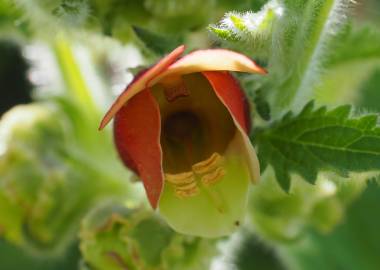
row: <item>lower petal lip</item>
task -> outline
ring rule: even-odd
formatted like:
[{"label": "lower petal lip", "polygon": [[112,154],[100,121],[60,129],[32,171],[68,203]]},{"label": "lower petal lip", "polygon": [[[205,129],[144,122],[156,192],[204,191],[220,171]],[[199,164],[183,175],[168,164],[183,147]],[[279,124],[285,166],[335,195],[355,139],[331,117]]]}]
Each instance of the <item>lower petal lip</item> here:
[{"label": "lower petal lip", "polygon": [[[249,189],[249,170],[246,165],[244,158],[240,153],[241,141],[241,134],[237,130],[234,137],[224,155],[220,157],[224,160],[215,167],[209,168],[211,170],[201,171],[202,175],[195,174],[197,191],[196,193],[178,194],[176,190],[176,186],[170,183],[166,184],[159,202],[159,212],[169,225],[179,232],[184,234],[210,238],[215,238],[231,234],[241,223],[244,216]],[[198,169],[202,168],[204,164],[210,164],[210,162],[218,160],[218,158],[210,157],[210,161],[206,161],[200,165]],[[180,177],[182,181],[195,181],[186,174]],[[190,192],[193,186],[189,186]]]}]

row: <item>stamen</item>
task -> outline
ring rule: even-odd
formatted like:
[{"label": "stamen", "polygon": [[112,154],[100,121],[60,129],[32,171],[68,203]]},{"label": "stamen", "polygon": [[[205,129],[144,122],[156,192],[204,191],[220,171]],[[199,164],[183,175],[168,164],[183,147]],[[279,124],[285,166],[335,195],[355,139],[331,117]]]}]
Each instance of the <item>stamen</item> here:
[{"label": "stamen", "polygon": [[165,179],[169,182],[175,185],[179,185],[184,184],[195,182],[195,178],[193,172],[189,171],[191,172],[177,173],[179,174],[165,174]]},{"label": "stamen", "polygon": [[193,189],[193,188],[197,187],[197,186],[196,182],[193,182],[188,184],[177,186],[177,188],[176,186],[177,190],[181,190],[184,191],[189,189]]},{"label": "stamen", "polygon": [[196,182],[195,177],[193,172],[183,172],[185,173],[173,174],[165,174],[165,179],[174,186],[175,190],[175,194],[180,198],[184,198],[194,196],[198,194],[199,194],[199,189]]},{"label": "stamen", "polygon": [[219,154],[215,152],[215,153],[212,154],[211,157],[203,161],[197,163],[192,166],[193,171],[198,174],[204,174],[212,171],[221,166],[223,161],[223,157]]},{"label": "stamen", "polygon": [[199,178],[204,188],[202,189],[206,192],[217,208],[219,212],[225,208],[221,206],[221,201],[220,197],[218,193],[213,191],[204,189],[211,186],[215,184],[219,181],[225,176],[226,172],[223,166],[224,158],[219,154],[215,152],[207,159],[203,161],[197,163],[192,166],[193,171],[186,172],[175,174],[165,174],[165,178],[168,182],[174,186],[176,196],[180,198],[185,198],[195,196],[200,193],[200,189],[198,185]]},{"label": "stamen", "polygon": [[199,190],[198,186],[195,185],[193,188],[184,190],[180,189],[177,188],[175,191],[176,195],[180,198],[186,198],[198,195],[199,194]]},{"label": "stamen", "polygon": [[188,184],[180,186],[176,186],[175,192],[178,197],[182,198],[194,196],[198,194],[199,194],[199,189],[196,183],[197,182],[193,182]]},{"label": "stamen", "polygon": [[203,185],[207,187],[212,185],[216,183],[226,174],[225,170],[221,167],[218,167],[216,170],[208,174],[204,175],[201,179]]}]

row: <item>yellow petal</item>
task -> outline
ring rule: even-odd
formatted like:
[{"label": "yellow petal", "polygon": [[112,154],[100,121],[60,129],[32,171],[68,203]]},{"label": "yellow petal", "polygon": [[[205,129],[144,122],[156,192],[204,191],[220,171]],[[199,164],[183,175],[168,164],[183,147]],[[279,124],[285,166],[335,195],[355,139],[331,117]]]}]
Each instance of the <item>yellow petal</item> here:
[{"label": "yellow petal", "polygon": [[256,152],[252,144],[249,139],[249,138],[242,128],[235,122],[238,131],[240,143],[241,147],[242,145],[241,152],[244,156],[247,163],[252,183],[258,183],[260,179],[260,167]]},{"label": "yellow petal", "polygon": [[186,188],[187,193],[179,193],[176,186],[167,181],[164,186],[164,189],[159,201],[159,211],[161,215],[172,228],[178,232],[189,235],[212,238],[229,235],[234,231],[243,223],[246,209],[251,177],[248,165],[249,162],[241,151],[245,147],[242,143],[242,136],[237,130],[234,137],[223,155],[223,161],[220,166],[200,175],[197,173],[194,174],[194,184],[199,189],[195,192],[193,187]]}]

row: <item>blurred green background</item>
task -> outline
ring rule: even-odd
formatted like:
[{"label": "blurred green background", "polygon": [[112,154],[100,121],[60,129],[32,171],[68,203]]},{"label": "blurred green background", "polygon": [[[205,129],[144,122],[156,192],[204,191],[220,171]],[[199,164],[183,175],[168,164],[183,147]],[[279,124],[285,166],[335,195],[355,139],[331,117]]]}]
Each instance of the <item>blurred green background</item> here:
[{"label": "blurred green background", "polygon": [[[228,239],[213,240],[192,238],[176,234],[149,211],[140,185],[128,180],[133,178],[120,163],[113,147],[111,129],[101,134],[97,132],[98,123],[107,107],[138,71],[181,43],[185,43],[190,49],[218,46],[223,44],[207,31],[208,25],[219,21],[227,11],[259,10],[265,0],[195,0],[191,1],[161,0],[130,1],[126,0],[14,0],[0,0],[0,141],[0,270],[37,269],[131,269],[108,258],[106,247],[116,251],[118,257],[134,264],[133,254],[137,252],[144,262],[132,269],[150,269],[275,270],[279,269],[380,270],[380,188],[377,179],[361,175],[356,177],[357,183],[348,183],[332,176],[339,192],[325,195],[320,189],[325,183],[323,179],[315,186],[302,183],[292,196],[280,192],[269,171],[265,177],[265,182],[253,191],[247,225]],[[355,105],[358,111],[380,112],[380,36],[376,32],[379,43],[368,43],[366,54],[358,56],[358,64],[340,66],[324,76],[316,100],[322,104],[335,105],[343,102]],[[359,1],[352,7],[351,18],[355,27],[368,27],[380,31],[380,0]],[[329,91],[329,85],[348,79],[350,87],[335,93]],[[368,42],[358,36],[347,49],[354,52],[356,42]],[[166,237],[147,239],[142,236],[151,234]],[[113,205],[106,212],[103,204]],[[110,223],[110,229],[102,229]],[[355,71],[360,68],[363,74]]]}]

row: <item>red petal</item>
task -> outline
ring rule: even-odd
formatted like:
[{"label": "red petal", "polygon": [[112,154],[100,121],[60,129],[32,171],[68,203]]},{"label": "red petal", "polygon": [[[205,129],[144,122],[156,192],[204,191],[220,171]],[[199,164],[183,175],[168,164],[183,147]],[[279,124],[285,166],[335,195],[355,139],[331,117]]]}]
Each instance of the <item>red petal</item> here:
[{"label": "red petal", "polygon": [[138,93],[146,88],[149,81],[150,81],[161,73],[179,57],[185,50],[185,46],[183,45],[178,47],[148,70],[130,84],[127,87],[120,96],[116,100],[103,118],[99,128],[100,130],[104,128],[114,116],[128,100]]},{"label": "red petal", "polygon": [[203,72],[203,74],[208,80],[214,90],[221,101],[227,108],[230,112],[234,118],[244,130],[247,134],[249,133],[251,126],[249,105],[246,97],[239,84],[235,78],[228,72],[208,71]]},{"label": "red petal", "polygon": [[194,51],[174,62],[163,72],[149,82],[148,86],[152,86],[163,78],[171,75],[186,74],[197,72],[210,71],[232,71],[252,73],[265,74],[268,72],[259,66],[250,58],[240,53],[224,49],[207,49],[205,50],[198,50]]},{"label": "red petal", "polygon": [[114,137],[116,146],[120,156],[126,166],[130,168],[140,176],[143,182],[149,201],[153,208],[156,208],[163,186],[162,156],[162,152],[160,144],[160,136],[161,124],[159,107],[156,101],[148,89],[138,93],[123,106],[117,113],[114,120]]},{"label": "red petal", "polygon": [[246,97],[235,78],[229,72],[207,71],[203,72],[203,74],[208,80],[219,99],[226,107],[231,114],[236,126],[242,137],[244,148],[244,154],[247,160],[250,172],[252,182],[254,183],[259,181],[260,175],[260,171],[259,164],[256,153],[249,139],[248,135],[251,125],[249,109],[249,105]]}]

